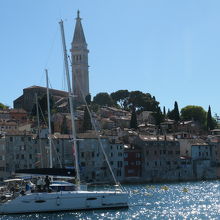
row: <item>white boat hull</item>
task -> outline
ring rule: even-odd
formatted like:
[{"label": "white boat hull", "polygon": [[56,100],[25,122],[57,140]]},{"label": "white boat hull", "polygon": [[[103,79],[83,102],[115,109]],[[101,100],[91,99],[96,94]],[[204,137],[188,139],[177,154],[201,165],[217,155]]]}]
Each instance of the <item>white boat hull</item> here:
[{"label": "white boat hull", "polygon": [[8,201],[0,204],[0,214],[10,214],[27,213],[50,212],[63,211],[95,209],[119,208],[128,207],[128,194],[124,192],[100,191],[61,191],[63,192],[41,193],[30,193],[23,196],[19,196],[14,199]]}]

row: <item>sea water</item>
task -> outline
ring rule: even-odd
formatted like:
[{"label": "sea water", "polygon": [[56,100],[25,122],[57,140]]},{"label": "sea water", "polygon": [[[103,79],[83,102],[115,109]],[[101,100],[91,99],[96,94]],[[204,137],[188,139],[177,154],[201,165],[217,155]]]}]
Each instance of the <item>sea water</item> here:
[{"label": "sea water", "polygon": [[41,219],[58,220],[81,219],[79,220],[109,219],[133,219],[137,220],[154,219],[164,219],[162,220],[171,219],[220,219],[220,181],[203,181],[199,182],[174,183],[154,184],[144,184],[124,185],[124,187],[129,193],[129,208],[127,209],[106,210],[84,211],[71,212],[35,214],[21,215],[8,215],[0,216],[0,219],[9,220],[24,220]]}]

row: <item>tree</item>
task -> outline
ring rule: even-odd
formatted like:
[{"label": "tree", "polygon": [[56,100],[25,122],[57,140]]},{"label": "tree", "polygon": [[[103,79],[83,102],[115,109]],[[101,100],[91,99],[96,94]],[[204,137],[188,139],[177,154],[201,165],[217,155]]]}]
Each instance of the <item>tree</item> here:
[{"label": "tree", "polygon": [[163,114],[165,118],[166,116],[166,110],[164,105],[163,110]]},{"label": "tree", "polygon": [[132,108],[132,113],[131,117],[130,126],[131,129],[137,129],[137,120],[135,107]]},{"label": "tree", "polygon": [[181,116],[183,120],[192,120],[192,119],[199,123],[200,123],[201,126],[205,126],[206,122],[206,111],[200,106],[189,105],[181,109]]},{"label": "tree", "polygon": [[207,120],[206,125],[207,131],[214,129],[216,125],[217,124],[215,120],[212,116],[211,111],[211,107],[209,106],[207,114]]},{"label": "tree", "polygon": [[83,126],[83,131],[91,130],[92,129],[91,118],[90,120],[90,115],[86,106],[85,107],[84,113]]},{"label": "tree", "polygon": [[139,91],[131,91],[129,97],[128,102],[128,106],[131,106],[136,108],[139,112],[142,111],[156,111],[159,104],[160,103],[156,101],[155,97],[150,97],[152,96],[148,93],[144,93]]},{"label": "tree", "polygon": [[174,122],[178,122],[180,120],[180,116],[177,102],[175,101],[174,105],[174,109],[170,112],[168,113],[170,114],[166,114],[169,116],[167,117],[176,121]]},{"label": "tree", "polygon": [[89,105],[91,104],[91,95],[89,93],[85,98],[86,103]]},{"label": "tree", "polygon": [[155,120],[155,124],[157,125],[161,125],[159,124],[164,121],[164,116],[159,106],[158,106],[155,112],[152,114]]},{"label": "tree", "polygon": [[111,106],[113,105],[113,101],[111,97],[110,97],[108,93],[106,93],[102,92],[104,93],[99,93],[93,98],[93,102],[96,104],[100,105],[101,106]]},{"label": "tree", "polygon": [[3,105],[5,104],[0,103],[0,109],[2,110],[9,109],[9,106]]},{"label": "tree", "polygon": [[129,94],[130,94],[128,90],[119,90],[110,94],[111,97],[115,103],[119,104],[120,107],[124,109],[127,109]]},{"label": "tree", "polygon": [[68,134],[67,120],[66,116],[64,116],[63,119],[61,126],[61,134]]}]

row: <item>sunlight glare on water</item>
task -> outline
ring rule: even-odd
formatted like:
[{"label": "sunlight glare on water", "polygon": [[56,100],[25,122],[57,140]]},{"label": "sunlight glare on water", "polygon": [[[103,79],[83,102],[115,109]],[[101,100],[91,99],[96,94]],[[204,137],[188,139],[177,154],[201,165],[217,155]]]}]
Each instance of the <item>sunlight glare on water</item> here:
[{"label": "sunlight glare on water", "polygon": [[129,192],[129,209],[111,210],[100,210],[90,211],[72,212],[45,214],[18,215],[2,216],[0,219],[6,220],[26,220],[24,219],[30,220],[34,219],[41,220],[41,219],[62,220],[76,219],[83,220],[94,220],[107,219],[111,220],[116,219],[133,219],[137,220],[154,219],[207,219],[220,219],[220,181],[205,181],[201,182],[174,183],[166,184],[147,184],[125,185],[126,190]]}]

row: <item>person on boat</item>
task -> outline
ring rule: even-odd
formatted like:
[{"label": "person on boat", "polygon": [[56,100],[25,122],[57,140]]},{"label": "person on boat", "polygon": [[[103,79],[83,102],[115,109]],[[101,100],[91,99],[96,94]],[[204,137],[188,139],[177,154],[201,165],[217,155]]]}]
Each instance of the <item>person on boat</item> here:
[{"label": "person on boat", "polygon": [[50,183],[51,182],[49,177],[47,175],[44,181],[45,182],[44,189],[48,191],[49,191],[49,187]]},{"label": "person on boat", "polygon": [[37,189],[38,191],[42,191],[44,184],[44,182],[42,178],[40,177],[38,177],[36,185],[37,185]]}]

